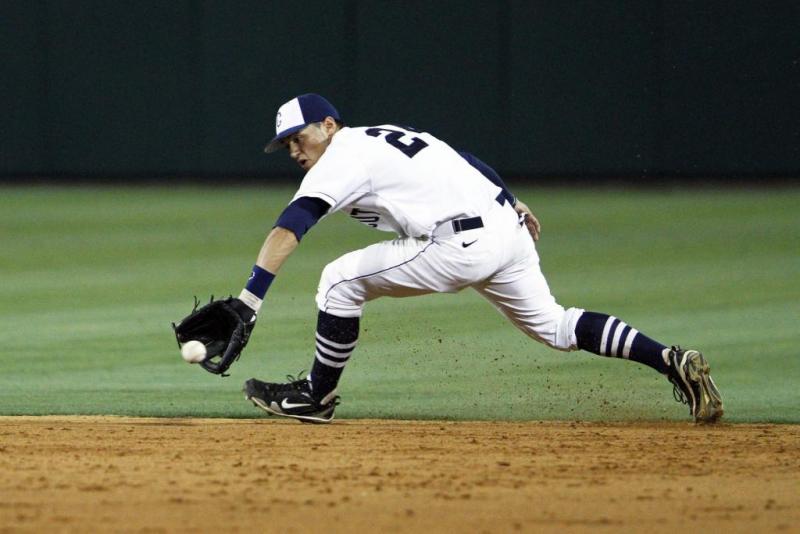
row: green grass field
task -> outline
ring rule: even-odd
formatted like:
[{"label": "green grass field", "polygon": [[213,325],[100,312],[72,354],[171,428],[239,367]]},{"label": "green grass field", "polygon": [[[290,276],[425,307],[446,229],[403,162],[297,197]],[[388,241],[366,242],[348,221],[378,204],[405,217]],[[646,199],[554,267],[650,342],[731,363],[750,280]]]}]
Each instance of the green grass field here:
[{"label": "green grass field", "polygon": [[[0,414],[121,414],[159,416],[261,417],[261,413],[242,399],[241,383],[251,376],[277,380],[311,366],[316,312],[313,296],[323,265],[348,251],[391,236],[360,225],[338,213],[313,229],[273,283],[249,346],[226,379],[182,362],[169,323],[188,313],[194,296],[238,294],[267,231],[294,191],[290,188],[99,188],[7,187],[0,190],[0,324],[3,372],[0,376]],[[517,191],[541,219],[544,232],[538,247],[550,286],[560,303],[613,314],[662,342],[700,348],[707,355],[726,402],[726,421],[800,422],[800,329],[800,189],[755,190],[614,190],[530,189]],[[338,417],[477,419],[688,420],[686,407],[673,401],[671,384],[649,369],[629,362],[576,353],[560,353],[533,342],[512,327],[473,291],[457,294],[374,301],[367,306],[359,345],[343,378]]]}]

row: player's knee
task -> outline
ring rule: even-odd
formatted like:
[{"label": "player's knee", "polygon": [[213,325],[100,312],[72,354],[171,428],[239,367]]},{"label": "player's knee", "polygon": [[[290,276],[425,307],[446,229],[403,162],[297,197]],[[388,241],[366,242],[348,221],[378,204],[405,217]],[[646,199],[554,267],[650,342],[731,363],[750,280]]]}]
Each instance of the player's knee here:
[{"label": "player's knee", "polygon": [[321,275],[316,298],[316,302],[319,309],[340,317],[360,317],[362,312],[364,300],[359,295],[357,284],[347,278],[338,266],[336,261],[325,266]]},{"label": "player's knee", "polygon": [[584,310],[579,308],[570,308],[565,310],[559,319],[556,328],[554,342],[552,346],[559,350],[570,351],[578,349],[577,340],[575,333],[575,328],[578,321]]},{"label": "player's knee", "polygon": [[528,334],[539,340],[548,346],[557,350],[564,351],[571,351],[577,349],[577,340],[575,334],[575,326],[583,311],[582,309],[572,308],[566,310],[562,307],[558,305],[554,305],[548,313],[540,313],[534,327],[533,331]]}]

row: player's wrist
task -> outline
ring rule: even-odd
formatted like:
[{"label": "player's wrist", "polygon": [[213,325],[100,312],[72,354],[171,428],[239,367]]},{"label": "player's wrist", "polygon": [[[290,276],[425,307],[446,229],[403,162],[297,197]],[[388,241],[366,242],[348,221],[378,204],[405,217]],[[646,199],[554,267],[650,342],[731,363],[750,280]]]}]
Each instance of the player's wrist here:
[{"label": "player's wrist", "polygon": [[239,299],[256,313],[259,311],[266,293],[275,277],[275,275],[255,264],[245,287],[239,295]]}]

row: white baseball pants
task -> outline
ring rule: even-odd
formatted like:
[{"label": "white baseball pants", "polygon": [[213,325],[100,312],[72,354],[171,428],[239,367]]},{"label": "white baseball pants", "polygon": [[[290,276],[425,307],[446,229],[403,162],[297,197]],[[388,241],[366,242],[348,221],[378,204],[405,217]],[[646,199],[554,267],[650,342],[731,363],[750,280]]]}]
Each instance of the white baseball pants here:
[{"label": "white baseball pants", "polygon": [[471,286],[488,300],[519,329],[529,336],[556,349],[567,351],[576,349],[575,326],[583,310],[574,308],[567,310],[557,304],[540,269],[538,256],[532,238],[511,206],[495,204],[482,218],[484,227],[437,238],[437,231],[431,239],[403,238],[378,243],[344,255],[326,266],[322,274],[316,299],[319,310],[341,317],[360,317],[365,303],[379,297],[404,297],[440,292],[454,293]]}]

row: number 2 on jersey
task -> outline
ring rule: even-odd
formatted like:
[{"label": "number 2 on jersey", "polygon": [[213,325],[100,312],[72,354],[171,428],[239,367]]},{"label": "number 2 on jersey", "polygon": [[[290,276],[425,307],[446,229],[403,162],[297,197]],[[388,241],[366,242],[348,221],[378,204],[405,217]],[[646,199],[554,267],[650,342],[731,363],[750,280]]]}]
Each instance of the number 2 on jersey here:
[{"label": "number 2 on jersey", "polygon": [[386,128],[368,128],[365,132],[368,136],[378,137],[385,132],[386,134],[384,138],[387,143],[401,151],[410,158],[412,158],[423,149],[429,145],[423,139],[416,137],[412,137],[409,144],[403,142],[401,138],[408,134],[406,132],[394,130]]}]

